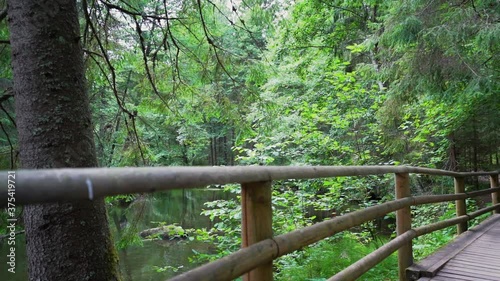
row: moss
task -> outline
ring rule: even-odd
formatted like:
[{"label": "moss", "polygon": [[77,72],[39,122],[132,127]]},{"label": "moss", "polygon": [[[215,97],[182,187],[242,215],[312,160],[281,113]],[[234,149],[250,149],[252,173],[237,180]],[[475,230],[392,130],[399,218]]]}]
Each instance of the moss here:
[{"label": "moss", "polygon": [[[122,279],[119,268],[119,262],[118,253],[116,249],[113,245],[113,243],[109,243],[108,254],[109,258],[109,262],[106,264],[108,264],[110,268],[105,272],[114,272],[111,274],[113,274],[112,278],[107,279],[109,280],[116,281],[121,281]],[[110,240],[108,241],[111,241],[111,233],[110,236]]]},{"label": "moss", "polygon": [[66,44],[67,43],[66,39],[62,36],[59,36],[57,40],[60,44]]}]

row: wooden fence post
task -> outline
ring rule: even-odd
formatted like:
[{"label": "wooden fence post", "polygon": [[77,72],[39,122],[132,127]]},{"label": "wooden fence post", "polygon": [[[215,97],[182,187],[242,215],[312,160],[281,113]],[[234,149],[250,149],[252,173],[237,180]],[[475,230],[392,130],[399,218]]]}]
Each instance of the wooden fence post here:
[{"label": "wooden fence post", "polygon": [[[412,242],[410,241],[398,249],[398,258],[399,280],[402,281],[406,281],[406,269],[413,264]],[[396,199],[399,199],[411,196],[410,186],[409,175],[408,173],[396,173],[395,176],[395,189]],[[403,234],[407,231],[411,229],[411,207],[406,207],[396,211],[397,236],[399,236]]]},{"label": "wooden fence post", "polygon": [[[272,237],[272,209],[271,205],[272,183],[271,181],[261,182],[245,183],[241,184],[242,221],[242,247],[247,247],[258,242]],[[272,261],[271,261],[243,275],[243,281],[273,281],[273,270]]]},{"label": "wooden fence post", "polygon": [[[498,183],[499,177],[498,173],[497,175],[490,175],[490,186],[491,188],[495,188],[499,187],[499,181]],[[494,205],[499,203],[500,199],[500,192],[497,191],[492,193],[492,204]],[[500,208],[498,208],[493,212],[496,214],[500,214]]]},{"label": "wooden fence post", "polygon": [[[457,217],[462,216],[467,214],[466,209],[466,200],[464,199],[458,199],[460,200],[456,200],[456,215]],[[465,189],[464,178],[462,177],[455,177],[454,180],[455,194],[461,193],[465,193]],[[460,234],[466,231],[467,231],[468,227],[468,221],[457,224],[457,234]]]}]

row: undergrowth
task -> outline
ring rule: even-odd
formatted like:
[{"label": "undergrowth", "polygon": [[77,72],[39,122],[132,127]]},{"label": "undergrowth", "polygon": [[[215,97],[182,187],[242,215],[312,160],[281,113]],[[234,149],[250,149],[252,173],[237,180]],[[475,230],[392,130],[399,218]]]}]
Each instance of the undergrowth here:
[{"label": "undergrowth", "polygon": [[[275,261],[275,265],[277,269],[275,276],[275,280],[290,281],[321,281],[326,280],[347,267],[375,250],[387,242],[383,240],[373,241],[366,243],[361,242],[355,234],[347,232],[340,235],[321,241],[302,251],[298,251],[283,257]],[[393,254],[378,265],[367,272],[356,280],[366,280],[375,281],[382,280],[386,281],[391,280],[397,280],[397,254]]]}]

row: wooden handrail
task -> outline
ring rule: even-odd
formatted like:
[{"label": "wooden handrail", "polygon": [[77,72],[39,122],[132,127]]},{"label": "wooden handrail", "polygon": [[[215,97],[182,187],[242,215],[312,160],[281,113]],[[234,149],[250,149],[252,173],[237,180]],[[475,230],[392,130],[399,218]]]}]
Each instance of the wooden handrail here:
[{"label": "wooden handrail", "polygon": [[374,219],[404,207],[410,206],[413,202],[413,198],[408,197],[403,199],[396,200],[363,209],[300,229],[259,242],[236,252],[223,258],[204,265],[170,279],[170,281],[207,280],[232,280],[240,276],[244,273],[262,264],[281,256],[292,252],[340,232]]},{"label": "wooden handrail", "polygon": [[414,238],[455,225],[466,222],[476,217],[491,211],[500,206],[500,205],[487,207],[470,214],[446,220],[412,229],[409,230],[379,248],[371,253],[335,275],[326,281],[354,280],[375,266]]},{"label": "wooden handrail", "polygon": [[[16,170],[16,187],[15,191],[16,205],[61,201],[82,200],[121,194],[152,192],[164,190],[201,187],[212,184],[242,183],[242,191],[243,229],[242,234],[243,248],[230,255],[177,276],[170,280],[232,280],[246,273],[245,280],[249,281],[258,280],[267,281],[272,280],[272,261],[280,256],[287,254],[340,232],[397,210],[397,221],[398,237],[328,280],[353,280],[374,266],[394,251],[399,250],[400,279],[405,281],[404,271],[412,262],[411,241],[415,237],[457,224],[459,233],[467,228],[467,221],[488,212],[500,212],[498,179],[499,171],[463,173],[435,169],[405,166],[296,166],[292,167],[270,166],[234,166],[232,167],[164,167],[142,168],[112,168],[106,169],[92,168],[37,170]],[[278,236],[272,237],[271,232],[270,191],[273,180],[322,178],[327,177],[379,175],[389,173],[395,174],[396,200],[363,209]],[[410,206],[441,202],[457,201],[457,217],[452,219],[412,229],[411,224]],[[455,179],[455,194],[416,196],[411,196],[409,188],[409,173],[430,175],[449,176]],[[490,175],[490,189],[465,193],[463,182],[465,177]],[[490,193],[494,205],[466,215],[465,199]],[[0,187],[0,207],[5,207],[9,190],[3,183]],[[0,173],[0,182],[7,183],[7,172]],[[256,218],[263,218],[265,222],[261,224]]]},{"label": "wooden handrail", "polygon": [[389,256],[394,252],[400,248],[405,246],[407,243],[411,242],[413,238],[417,237],[415,230],[411,229],[398,236],[397,237],[366,256],[330,278],[326,281],[337,281],[354,280],[362,275],[382,261]]},{"label": "wooden handrail", "polygon": [[[134,193],[149,193],[163,190],[180,189],[202,187],[213,184],[245,183],[254,182],[293,179],[306,179],[330,177],[377,175],[393,173],[406,173],[460,177],[492,175],[498,175],[500,171],[464,173],[435,169],[406,166],[232,166],[228,167],[150,167],[128,168],[80,168],[21,170],[16,171],[16,205],[90,199],[101,197]],[[7,174],[4,170],[0,175],[0,207],[5,207],[7,200]]]}]

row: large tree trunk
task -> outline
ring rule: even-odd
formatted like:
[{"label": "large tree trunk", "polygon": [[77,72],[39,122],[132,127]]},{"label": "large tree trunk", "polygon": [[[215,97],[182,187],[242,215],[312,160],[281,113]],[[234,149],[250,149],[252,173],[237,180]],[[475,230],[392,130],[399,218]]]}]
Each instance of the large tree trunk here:
[{"label": "large tree trunk", "polygon": [[[75,0],[10,0],[8,4],[9,26],[11,35],[12,59],[14,78],[15,99],[21,163],[22,167],[32,169],[70,167],[89,167],[97,165],[92,132],[91,117],[88,98],[85,90],[84,69],[77,11]],[[27,206],[24,212],[30,280],[52,281],[67,280],[119,280],[117,257],[111,239],[103,200],[70,203],[45,204]]]}]

